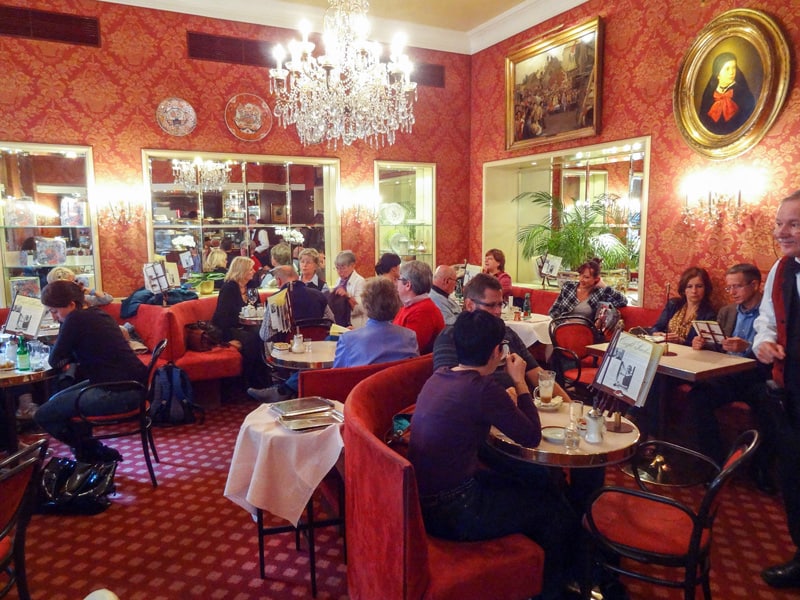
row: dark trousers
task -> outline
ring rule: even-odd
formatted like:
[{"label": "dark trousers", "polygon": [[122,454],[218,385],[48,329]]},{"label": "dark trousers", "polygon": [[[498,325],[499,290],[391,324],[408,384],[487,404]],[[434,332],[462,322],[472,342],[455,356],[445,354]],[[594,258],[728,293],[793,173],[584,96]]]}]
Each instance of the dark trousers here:
[{"label": "dark trousers", "polygon": [[242,371],[247,387],[262,388],[269,386],[271,382],[271,378],[269,371],[262,358],[262,348],[263,344],[256,330],[243,329],[234,329],[230,331],[231,338],[239,341],[242,345],[241,351],[242,357]]},{"label": "dark trousers", "polygon": [[765,400],[766,408],[774,433],[775,449],[778,468],[778,477],[784,503],[789,533],[800,557],[800,389],[795,389],[786,392],[780,391],[768,393]]},{"label": "dark trousers", "polygon": [[696,425],[698,450],[720,464],[724,461],[730,449],[723,444],[715,411],[722,406],[739,401],[747,403],[753,411],[761,438],[760,444],[752,463],[752,468],[767,471],[774,459],[774,432],[771,431],[770,422],[765,411],[764,393],[766,388],[765,377],[759,371],[754,371],[716,378],[693,386],[688,396],[691,411]]},{"label": "dark trousers", "polygon": [[576,560],[582,533],[577,516],[561,493],[552,485],[524,485],[517,477],[509,477],[494,471],[486,470],[477,472],[475,477],[456,489],[438,495],[421,498],[423,516],[427,530],[432,536],[459,541],[476,541],[496,538],[515,533],[522,533],[540,545],[545,553],[542,600],[562,600],[568,572]]}]

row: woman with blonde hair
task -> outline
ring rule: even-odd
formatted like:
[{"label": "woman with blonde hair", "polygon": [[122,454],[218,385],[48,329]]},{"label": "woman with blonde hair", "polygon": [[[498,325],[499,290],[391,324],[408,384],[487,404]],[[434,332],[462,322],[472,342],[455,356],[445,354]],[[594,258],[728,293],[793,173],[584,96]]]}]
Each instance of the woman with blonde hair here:
[{"label": "woman with blonde hair", "polygon": [[254,260],[240,256],[234,258],[227,272],[217,300],[217,306],[211,321],[219,329],[223,341],[232,342],[242,353],[243,361],[242,368],[247,387],[263,388],[268,386],[270,377],[261,360],[260,341],[257,331],[243,328],[238,321],[241,310],[248,302],[248,284],[256,272]]},{"label": "woman with blonde hair", "polygon": [[77,283],[84,292],[84,304],[89,307],[105,305],[110,304],[113,300],[113,296],[97,289],[87,289],[83,278],[78,277],[72,270],[66,267],[60,266],[52,269],[47,275],[47,284],[62,280]]},{"label": "woman with blonde hair", "polygon": [[[203,270],[206,272],[227,274],[228,270],[227,265],[227,253],[219,248],[213,248],[206,259]],[[214,281],[214,288],[217,290],[221,289],[224,282],[224,279],[218,279]]]}]

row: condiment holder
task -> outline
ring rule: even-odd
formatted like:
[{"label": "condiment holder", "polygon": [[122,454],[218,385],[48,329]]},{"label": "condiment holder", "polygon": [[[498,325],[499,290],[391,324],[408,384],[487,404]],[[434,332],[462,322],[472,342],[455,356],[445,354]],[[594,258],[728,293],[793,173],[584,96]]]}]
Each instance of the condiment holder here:
[{"label": "condiment holder", "polygon": [[585,438],[586,443],[602,443],[605,427],[605,418],[602,412],[594,408],[585,415],[585,417],[587,428]]},{"label": "condiment holder", "polygon": [[293,336],[293,342],[291,348],[291,353],[304,353],[305,351],[304,338],[302,334],[297,334]]}]

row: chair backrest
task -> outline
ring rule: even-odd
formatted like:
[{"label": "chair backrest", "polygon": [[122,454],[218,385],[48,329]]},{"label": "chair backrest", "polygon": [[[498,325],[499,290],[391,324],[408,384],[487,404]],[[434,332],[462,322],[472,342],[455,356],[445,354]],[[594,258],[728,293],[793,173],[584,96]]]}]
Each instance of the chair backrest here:
[{"label": "chair backrest", "polygon": [[418,361],[425,357],[420,357],[389,362],[351,367],[345,367],[326,369],[312,369],[300,371],[298,382],[298,395],[303,396],[322,396],[329,399],[344,402],[354,387],[359,383],[373,374],[388,368],[411,361]]},{"label": "chair backrest", "polygon": [[295,333],[299,330],[302,335],[315,341],[324,341],[329,335],[333,321],[324,317],[319,319],[302,319],[295,322],[292,332]]},{"label": "chair backrest", "polygon": [[353,600],[368,600],[374,598],[394,600],[423,598],[429,580],[427,539],[422,518],[413,466],[384,442],[384,436],[391,427],[393,415],[414,403],[421,388],[433,372],[432,355],[427,355],[380,371],[358,384],[349,395],[345,404],[345,464],[347,513],[356,517],[348,521],[348,589]]},{"label": "chair backrest", "polygon": [[147,386],[147,400],[152,401],[153,385],[154,376],[158,365],[158,361],[168,344],[168,340],[166,338],[159,341],[154,348],[148,367]]},{"label": "chair backrest", "polygon": [[[35,500],[37,476],[47,448],[47,440],[41,439],[0,461],[0,544],[7,536],[14,535],[12,546],[24,549],[24,543],[26,528],[32,512],[33,504]],[[13,574],[11,580],[6,584],[10,587],[17,578]]]},{"label": "chair backrest", "polygon": [[572,350],[577,356],[581,358],[587,355],[586,346],[595,343],[596,330],[590,320],[581,316],[564,316],[553,319],[550,324],[550,335],[553,345]]},{"label": "chair backrest", "polygon": [[760,437],[757,430],[749,430],[742,433],[734,443],[730,452],[719,472],[709,485],[698,511],[698,519],[706,527],[710,527],[715,517],[719,503],[719,494],[731,477],[752,455],[760,443]]}]

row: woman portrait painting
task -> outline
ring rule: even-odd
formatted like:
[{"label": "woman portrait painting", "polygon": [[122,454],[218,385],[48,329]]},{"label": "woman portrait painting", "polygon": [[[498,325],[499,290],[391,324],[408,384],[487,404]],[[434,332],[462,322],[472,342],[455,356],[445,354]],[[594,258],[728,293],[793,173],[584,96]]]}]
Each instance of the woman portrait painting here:
[{"label": "woman portrait painting", "polygon": [[[701,123],[711,134],[726,135],[733,133],[743,126],[753,113],[756,101],[735,53],[727,51],[715,55],[712,65],[711,74],[701,96],[698,114]],[[760,89],[760,76],[757,82]]]}]

